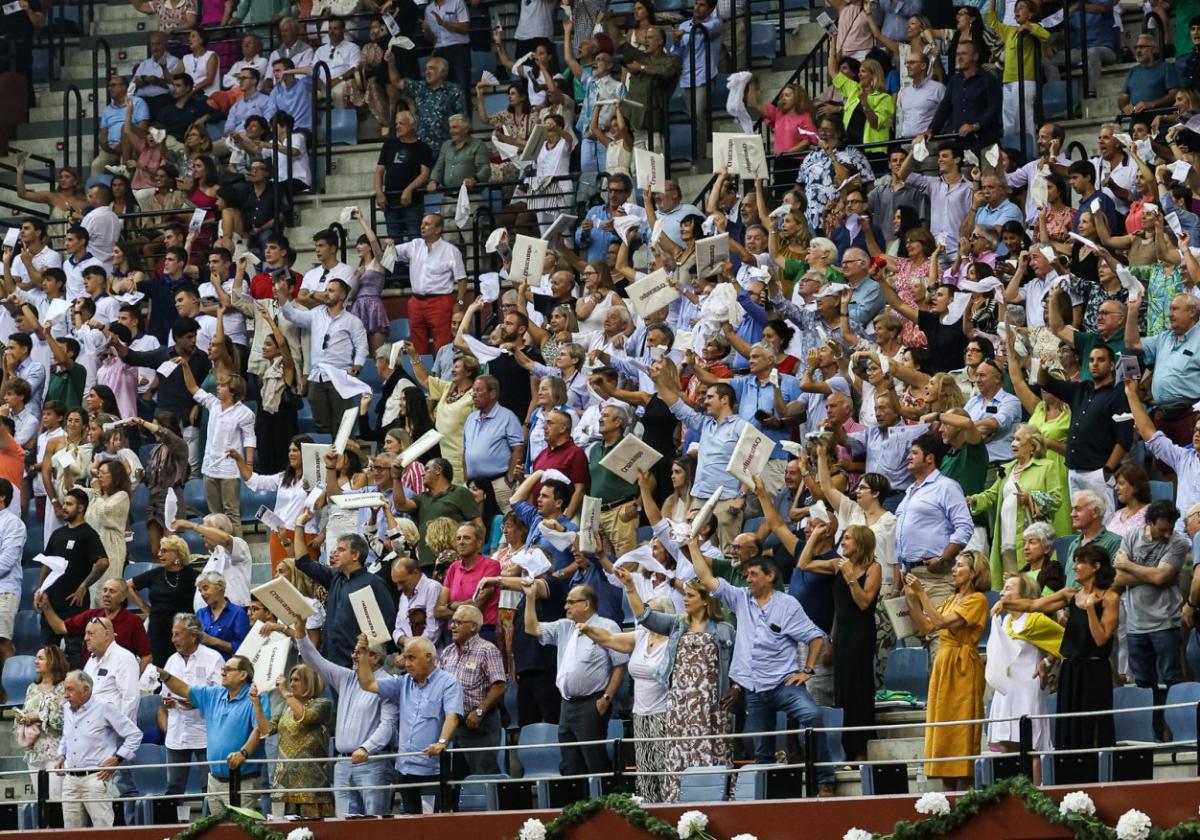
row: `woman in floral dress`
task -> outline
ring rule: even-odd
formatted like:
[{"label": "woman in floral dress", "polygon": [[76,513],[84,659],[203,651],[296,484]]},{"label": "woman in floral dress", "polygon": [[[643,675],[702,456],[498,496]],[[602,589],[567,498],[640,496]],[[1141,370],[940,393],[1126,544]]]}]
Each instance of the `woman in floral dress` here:
[{"label": "woman in floral dress", "polygon": [[[63,683],[69,667],[62,649],[57,646],[45,646],[35,656],[35,671],[39,679],[27,687],[24,703],[13,718],[18,740],[25,749],[25,758],[36,790],[38,771],[56,766],[59,760],[58,750],[63,730],[63,708],[66,701]],[[50,801],[61,801],[62,776],[50,772]]]},{"label": "woman in floral dress", "polygon": [[[906,232],[904,247],[906,257],[894,257],[880,252],[889,270],[895,271],[896,279],[893,288],[904,302],[919,309],[914,290],[916,286],[927,288],[930,276],[930,261],[938,250],[931,234],[925,228],[917,228]],[[925,347],[928,343],[926,337],[913,320],[904,319],[900,340],[906,347]]]},{"label": "woman in floral dress", "polygon": [[289,762],[283,759],[307,759],[328,757],[332,705],[329,699],[321,696],[324,691],[324,680],[308,665],[298,665],[292,668],[287,678],[280,676],[276,686],[284,702],[274,710],[270,719],[266,717],[257,687],[250,690],[260,736],[264,738],[277,733],[279,737],[278,750],[281,761],[276,765],[273,796],[284,805],[285,813],[317,818],[334,816],[334,804],[332,794],[328,792],[288,792],[288,789],[330,788],[332,782],[329,763],[313,761]]}]

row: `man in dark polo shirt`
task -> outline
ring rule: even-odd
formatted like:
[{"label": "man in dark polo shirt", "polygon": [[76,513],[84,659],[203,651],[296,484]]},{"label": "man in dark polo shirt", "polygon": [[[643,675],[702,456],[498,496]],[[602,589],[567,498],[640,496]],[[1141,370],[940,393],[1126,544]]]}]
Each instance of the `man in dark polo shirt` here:
[{"label": "man in dark polo shirt", "polygon": [[1072,382],[1053,379],[1043,368],[1039,373],[1038,384],[1047,391],[1067,403],[1071,408],[1066,457],[1070,494],[1086,489],[1094,491],[1105,504],[1103,520],[1107,521],[1113,510],[1113,495],[1106,482],[1120,465],[1121,460],[1132,444],[1132,422],[1114,422],[1113,415],[1129,413],[1129,405],[1123,389],[1115,383],[1115,355],[1107,344],[1099,344],[1092,349],[1086,361],[1091,381]]},{"label": "man in dark polo shirt", "polygon": [[[500,384],[498,401],[504,407],[510,410],[520,419],[527,416],[530,402],[536,397],[536,379],[517,362],[513,354],[505,353],[487,362],[487,373],[495,377]],[[521,349],[530,359],[539,364],[543,362],[540,352],[535,346],[526,347],[528,319],[523,313],[511,312],[503,315],[499,328],[499,345],[512,343]]]},{"label": "man in dark polo shirt", "polygon": [[[1117,357],[1126,352],[1124,330],[1127,308],[1126,304],[1118,300],[1106,300],[1099,308],[1097,316],[1097,329],[1093,331],[1080,330],[1063,322],[1059,309],[1057,298],[1064,293],[1061,288],[1055,287],[1050,292],[1051,300],[1048,308],[1048,327],[1062,341],[1073,346],[1081,360],[1088,360],[1094,347],[1101,344],[1107,345]],[[1089,381],[1091,377],[1089,366],[1085,364],[1080,375],[1081,381]]]},{"label": "man in dark polo shirt", "polygon": [[[97,532],[84,521],[89,499],[83,490],[74,487],[68,491],[55,513],[65,524],[52,533],[44,552],[46,556],[63,557],[67,562],[65,573],[44,592],[42,588],[49,571],[47,567],[43,566],[34,598],[35,609],[50,604],[58,615],[64,618],[74,617],[88,609],[89,587],[101,578],[109,563],[106,552]],[[83,638],[67,636],[64,653],[72,669],[82,669],[84,660]],[[58,645],[64,638],[52,629],[46,621],[42,623],[42,642],[47,645]]]},{"label": "man in dark polo shirt", "polygon": [[634,501],[638,495],[638,486],[624,480],[600,464],[604,457],[616,447],[627,433],[632,433],[633,419],[627,408],[616,405],[608,405],[601,410],[598,428],[602,438],[588,449],[588,458],[590,477],[590,495],[601,498],[600,531],[610,540],[617,557],[635,549],[637,541],[637,517],[621,517],[621,508],[627,503]]},{"label": "man in dark polo shirt", "polygon": [[904,318],[915,323],[926,335],[928,344],[930,373],[948,372],[962,367],[967,343],[974,331],[969,322],[965,325],[960,318],[948,324],[942,322],[942,318],[948,313],[955,294],[954,287],[944,284],[938,285],[932,294],[932,311],[922,311],[903,301],[889,282],[881,282],[879,287],[887,304]]},{"label": "man in dark polo shirt", "polygon": [[[531,472],[555,470],[565,475],[572,487],[572,495],[564,514],[569,518],[574,518],[579,509],[589,481],[589,466],[588,457],[571,438],[572,418],[569,412],[555,409],[546,413],[544,423],[546,447],[532,462]],[[540,489],[540,483],[531,490],[532,497],[536,499]]]},{"label": "man in dark polo shirt", "polygon": [[[128,588],[125,581],[118,579],[110,579],[101,586],[101,608],[89,609],[64,620],[56,612],[53,604],[48,600],[41,602],[42,621],[57,635],[82,639],[88,623],[95,617],[106,617],[112,622],[116,643],[139,659],[139,666],[143,669],[151,660],[151,647],[142,618],[127,608]],[[89,650],[85,659],[92,655]]]},{"label": "man in dark polo shirt", "polygon": [[[424,535],[428,522],[439,517],[448,517],[457,522],[461,523],[473,520],[482,525],[480,506],[468,488],[453,483],[453,466],[444,458],[433,458],[427,464],[425,476],[426,492],[406,498],[401,481],[403,469],[398,458],[392,466],[392,475],[396,510],[415,515],[419,532]],[[423,570],[432,570],[436,557],[422,540],[420,560]]]}]

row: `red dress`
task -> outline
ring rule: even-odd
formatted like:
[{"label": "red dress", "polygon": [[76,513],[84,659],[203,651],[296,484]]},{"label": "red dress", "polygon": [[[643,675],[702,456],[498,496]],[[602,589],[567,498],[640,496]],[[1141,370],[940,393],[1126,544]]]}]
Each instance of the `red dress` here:
[{"label": "red dress", "polygon": [[201,186],[196,186],[186,198],[197,208],[206,210],[205,219],[200,230],[195,239],[193,252],[204,252],[216,236],[217,228],[216,197],[208,195]]}]

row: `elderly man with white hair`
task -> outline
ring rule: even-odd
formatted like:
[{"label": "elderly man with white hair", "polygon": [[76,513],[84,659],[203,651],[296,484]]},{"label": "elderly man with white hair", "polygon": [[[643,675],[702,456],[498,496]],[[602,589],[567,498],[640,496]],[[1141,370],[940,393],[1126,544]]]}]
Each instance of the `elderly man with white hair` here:
[{"label": "elderly man with white hair", "polygon": [[[227,515],[220,513],[213,513],[204,517],[199,524],[186,520],[175,520],[170,529],[177,533],[184,530],[194,530],[203,538],[205,548],[210,554],[202,572],[217,571],[223,576],[227,596],[232,603],[244,608],[250,604],[250,591],[252,558],[249,547],[244,539],[233,535],[232,523]],[[198,590],[193,602],[194,609],[199,610],[204,604]]]},{"label": "elderly man with white hair", "polygon": [[83,828],[85,809],[93,827],[105,828],[113,826],[114,818],[110,781],[113,775],[112,769],[98,770],[94,768],[113,768],[124,762],[133,760],[142,741],[142,733],[135,723],[120,710],[94,693],[94,680],[87,672],[75,670],[68,673],[63,684],[67,702],[63,709],[63,733],[58,750],[59,760],[58,765],[65,773],[62,796],[64,827],[70,829]]},{"label": "elderly man with white hair", "polygon": [[215,649],[227,658],[235,652],[249,632],[249,621],[245,610],[226,597],[226,579],[220,572],[209,570],[201,573],[197,580],[198,593],[205,605],[195,612],[203,630],[202,643]]},{"label": "elderly man with white hair", "polygon": [[[429,788],[401,787],[400,794],[405,814],[422,813],[422,794],[436,791],[440,755],[454,736],[463,713],[463,688],[449,672],[438,667],[434,644],[425,638],[410,639],[402,654],[406,673],[394,677],[376,673],[365,653],[369,648],[367,637],[359,634],[355,650],[357,675],[362,688],[398,704],[399,710],[396,768],[399,783],[403,785],[429,783]],[[446,803],[437,802],[434,810],[441,810]]]},{"label": "elderly man with white hair", "polygon": [[1151,396],[1155,406],[1152,416],[1156,427],[1175,443],[1186,446],[1192,439],[1194,426],[1200,417],[1193,406],[1200,397],[1200,331],[1195,328],[1200,318],[1200,301],[1189,292],[1177,294],[1170,302],[1168,314],[1168,328],[1153,336],[1139,336],[1137,314],[1141,298],[1128,300],[1125,333],[1125,346],[1130,353],[1141,351],[1145,364],[1154,370],[1151,386]]},{"label": "elderly man with white hair", "polygon": [[1093,543],[1104,549],[1110,557],[1114,557],[1121,545],[1121,537],[1104,527],[1105,504],[1099,495],[1091,490],[1083,490],[1071,495],[1071,522],[1076,531],[1075,537],[1068,546],[1065,565],[1067,588],[1077,586],[1074,571],[1074,557],[1080,547]]},{"label": "elderly man with white hair", "polygon": [[480,636],[484,616],[476,606],[461,603],[455,610],[448,624],[452,643],[443,648],[438,657],[438,666],[454,677],[461,684],[464,710],[463,726],[457,730],[455,738],[456,748],[491,748],[492,752],[466,752],[453,754],[453,778],[461,779],[471,775],[500,773],[497,757],[502,727],[499,712],[507,685],[504,662],[496,645]]},{"label": "elderly man with white hair", "polygon": [[[214,648],[202,644],[205,633],[200,621],[193,613],[177,613],[171,628],[171,641],[176,651],[167,659],[164,668],[190,685],[214,687],[221,685],[225,658]],[[181,765],[203,760],[207,741],[207,727],[202,714],[187,702],[187,698],[164,687],[161,696],[161,705],[157,715],[160,729],[165,732],[164,744],[168,763]],[[190,766],[172,766],[167,769],[167,794],[181,794],[185,791]]]}]

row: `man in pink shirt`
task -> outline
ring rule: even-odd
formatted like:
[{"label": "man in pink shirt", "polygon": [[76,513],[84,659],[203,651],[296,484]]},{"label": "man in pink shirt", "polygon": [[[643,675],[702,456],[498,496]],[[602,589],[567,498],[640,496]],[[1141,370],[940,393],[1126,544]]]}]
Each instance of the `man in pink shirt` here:
[{"label": "man in pink shirt", "polygon": [[484,530],[477,522],[467,522],[459,526],[456,535],[455,545],[458,557],[450,566],[446,573],[436,609],[436,616],[439,620],[448,621],[453,618],[456,609],[464,604],[476,607],[483,613],[483,624],[480,628],[480,636],[494,644],[496,640],[496,626],[498,615],[499,589],[491,585],[481,587],[480,582],[487,577],[499,577],[501,568],[499,562],[481,554],[484,537]]}]

